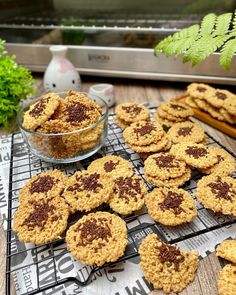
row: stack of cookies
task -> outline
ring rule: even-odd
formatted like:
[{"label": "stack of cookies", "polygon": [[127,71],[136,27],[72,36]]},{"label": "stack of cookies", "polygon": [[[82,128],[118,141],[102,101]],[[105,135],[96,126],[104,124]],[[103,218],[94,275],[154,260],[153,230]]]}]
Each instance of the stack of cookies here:
[{"label": "stack of cookies", "polygon": [[171,142],[162,127],[159,123],[155,123],[142,121],[132,124],[124,130],[123,134],[125,141],[130,148],[136,152],[140,154],[141,157],[145,158],[154,153],[169,150],[171,146]]},{"label": "stack of cookies", "polygon": [[155,118],[157,122],[165,126],[169,127],[175,124],[175,123],[184,122],[189,120],[189,116],[193,116],[193,111],[185,105],[182,104],[177,102],[163,102],[157,109],[155,114]]},{"label": "stack of cookies", "polygon": [[214,88],[208,85],[200,83],[193,83],[188,86],[187,91],[188,95],[185,100],[185,101],[189,106],[200,109],[210,114],[213,118],[230,123],[231,124],[236,124],[236,95],[232,93],[227,90],[219,89]]},{"label": "stack of cookies", "polygon": [[136,103],[132,103],[128,102],[121,104],[117,105],[115,110],[116,112],[116,117],[115,122],[120,128],[124,129],[134,122],[145,121],[149,121],[150,119],[150,114],[148,109],[142,105]]}]

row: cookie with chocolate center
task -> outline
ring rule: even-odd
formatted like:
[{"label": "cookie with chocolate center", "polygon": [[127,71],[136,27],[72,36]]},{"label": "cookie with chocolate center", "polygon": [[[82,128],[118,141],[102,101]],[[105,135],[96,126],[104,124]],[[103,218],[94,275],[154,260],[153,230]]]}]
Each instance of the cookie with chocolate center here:
[{"label": "cookie with chocolate center", "polygon": [[234,97],[236,96],[230,92],[231,91],[220,89],[216,89],[210,94],[212,95],[207,95],[205,98],[207,102],[213,106],[213,107],[220,108],[223,106],[224,102],[227,98]]},{"label": "cookie with chocolate center", "polygon": [[144,275],[148,282],[152,283],[155,289],[162,289],[166,293],[174,292],[178,293],[182,291],[189,283],[193,281],[198,265],[198,253],[194,252],[187,251],[183,251],[176,246],[172,245],[166,244],[160,240],[156,234],[149,234],[142,242],[139,248],[140,260],[141,258],[140,266],[144,273]]},{"label": "cookie with chocolate center", "polygon": [[68,229],[66,236],[66,242],[69,250],[75,258],[80,260],[83,264],[100,266],[108,262],[113,262],[123,255],[127,244],[128,244],[127,235],[127,229],[124,221],[116,215],[105,212],[98,212],[94,213],[91,213],[83,217]]},{"label": "cookie with chocolate center", "polygon": [[227,215],[230,214],[236,216],[236,179],[232,178],[228,176],[212,175],[203,177],[198,183],[197,186],[197,197],[200,203],[202,203],[204,207],[210,209],[215,212],[220,212]]},{"label": "cookie with chocolate center", "polygon": [[175,226],[181,224],[192,221],[196,217],[197,213],[196,206],[192,197],[190,194],[182,189],[179,189],[175,187],[169,188],[163,187],[161,188],[156,188],[151,192],[146,195],[145,199],[145,203],[147,207],[149,215],[156,221],[164,225],[169,226]]},{"label": "cookie with chocolate center", "polygon": [[[183,104],[182,103],[169,101],[170,102],[165,102],[161,104],[159,108],[165,112],[173,116],[187,119],[188,117],[193,115],[193,113],[192,109]],[[168,118],[169,117],[165,118],[168,119]]]},{"label": "cookie with chocolate center", "polygon": [[191,83],[187,88],[187,92],[191,97],[199,99],[206,99],[206,96],[212,96],[215,90],[214,88],[206,84],[200,83]]}]

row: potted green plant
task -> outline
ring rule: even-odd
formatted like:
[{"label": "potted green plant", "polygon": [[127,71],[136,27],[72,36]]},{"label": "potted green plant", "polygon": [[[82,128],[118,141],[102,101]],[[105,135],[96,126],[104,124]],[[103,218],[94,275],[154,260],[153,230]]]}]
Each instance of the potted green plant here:
[{"label": "potted green plant", "polygon": [[231,62],[235,52],[236,52],[236,13],[225,13],[218,16],[213,13],[208,14],[202,19],[201,24],[196,24],[181,30],[167,37],[157,44],[154,50],[156,56],[160,51],[168,57],[172,55],[178,56],[182,53],[183,57],[183,63],[191,62],[194,67],[214,52],[218,51],[220,55],[219,61],[221,66],[226,70],[230,69]]},{"label": "potted green plant", "polygon": [[19,104],[21,100],[25,99],[28,95],[33,93],[35,91],[33,79],[29,71],[15,62],[15,56],[9,56],[6,51],[4,45],[4,40],[0,40],[0,126],[2,126],[6,129],[12,129],[17,112],[19,108]]}]

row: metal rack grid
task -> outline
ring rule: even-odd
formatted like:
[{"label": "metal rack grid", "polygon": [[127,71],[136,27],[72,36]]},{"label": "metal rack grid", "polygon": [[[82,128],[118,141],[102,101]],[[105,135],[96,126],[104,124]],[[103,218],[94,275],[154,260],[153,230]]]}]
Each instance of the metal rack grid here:
[{"label": "metal rack grid", "polygon": [[[218,214],[214,214],[210,211],[204,208],[196,201],[197,205],[198,213],[196,220],[186,225],[178,226],[173,229],[166,227],[154,222],[149,218],[145,209],[138,215],[132,215],[127,217],[121,216],[127,223],[129,243],[124,256],[114,263],[109,263],[101,267],[81,267],[74,276],[66,277],[59,276],[58,267],[58,260],[62,257],[71,257],[67,250],[64,238],[39,246],[21,243],[12,230],[12,226],[13,216],[18,204],[17,199],[17,193],[30,178],[44,170],[53,169],[60,169],[65,171],[69,175],[75,171],[81,169],[86,168],[90,162],[99,157],[109,154],[115,154],[123,157],[131,161],[136,171],[144,180],[149,190],[153,187],[143,178],[143,162],[137,154],[128,148],[124,142],[122,135],[122,130],[114,124],[114,114],[109,114],[109,133],[104,147],[95,155],[88,159],[75,163],[66,165],[50,164],[42,161],[35,156],[29,153],[20,133],[12,135],[11,154],[9,185],[9,195],[7,227],[7,244],[6,267],[6,294],[10,294],[10,278],[15,273],[24,269],[31,268],[37,278],[34,288],[28,292],[23,294],[37,294],[41,292],[69,282],[73,282],[81,286],[85,286],[92,280],[95,273],[102,269],[112,267],[119,262],[129,259],[137,259],[139,245],[144,237],[151,232],[155,232],[166,242],[171,244],[190,239],[231,224],[236,223],[235,219],[229,216],[225,216]],[[192,194],[195,192],[197,180],[203,176],[198,172],[194,170],[192,179],[182,187]],[[50,282],[41,277],[41,270],[46,265],[50,265],[51,269],[51,273]],[[208,134],[208,145],[214,145],[224,147]],[[74,214],[70,220],[70,225],[80,218],[81,214]],[[98,209],[113,212],[107,207],[101,207]],[[227,151],[235,157],[236,157],[231,151]],[[152,113],[155,108],[151,108]]]}]

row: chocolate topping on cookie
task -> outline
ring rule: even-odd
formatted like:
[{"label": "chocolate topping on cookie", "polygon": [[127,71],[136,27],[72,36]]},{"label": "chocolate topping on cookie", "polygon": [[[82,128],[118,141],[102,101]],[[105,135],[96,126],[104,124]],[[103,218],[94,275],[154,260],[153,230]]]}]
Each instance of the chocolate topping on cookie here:
[{"label": "chocolate topping on cookie", "polygon": [[192,156],[196,159],[206,156],[208,153],[208,152],[205,148],[201,148],[193,146],[188,146],[186,150],[185,150],[188,155]]},{"label": "chocolate topping on cookie", "polygon": [[100,218],[99,222],[94,218],[90,220],[87,220],[85,223],[81,224],[77,227],[77,231],[80,232],[80,236],[82,241],[79,244],[79,246],[85,246],[92,243],[95,240],[101,239],[106,241],[107,242],[108,242],[108,238],[112,236],[111,234],[111,230],[107,223],[109,221],[105,218]]},{"label": "chocolate topping on cookie", "polygon": [[186,110],[186,108],[184,106],[176,104],[171,103],[170,106],[172,109],[177,110]]},{"label": "chocolate topping on cookie", "polygon": [[161,209],[164,211],[166,209],[173,209],[175,215],[177,215],[184,211],[180,206],[183,201],[183,195],[181,194],[177,194],[176,192],[168,191],[168,193],[163,202],[159,204]]},{"label": "chocolate topping on cookie", "polygon": [[173,160],[175,159],[175,156],[171,155],[162,155],[160,156],[155,158],[156,164],[158,166],[161,168],[172,168],[176,166],[173,164]]},{"label": "chocolate topping on cookie", "polygon": [[40,116],[43,112],[45,108],[46,104],[49,100],[49,97],[45,98],[44,98],[37,102],[34,107],[29,113],[32,117],[36,117]]},{"label": "chocolate topping on cookie", "polygon": [[222,198],[226,200],[232,201],[232,196],[235,195],[236,195],[236,191],[232,189],[232,186],[226,182],[223,182],[220,177],[218,177],[216,182],[209,183],[208,185],[211,189],[212,193],[216,195],[217,198]]},{"label": "chocolate topping on cookie", "polygon": [[181,253],[179,249],[177,247],[169,245],[163,243],[158,249],[159,250],[159,254],[158,256],[162,264],[166,263],[164,262],[173,263],[176,271],[180,270],[179,269],[179,264],[183,262],[185,258],[184,257]]},{"label": "chocolate topping on cookie", "polygon": [[53,186],[55,182],[51,176],[47,175],[48,176],[44,176],[40,177],[34,181],[31,185],[30,189],[30,193],[43,193],[47,192],[52,189]]},{"label": "chocolate topping on cookie", "polygon": [[193,127],[183,127],[179,129],[177,133],[178,133],[179,136],[184,136],[184,137],[190,134],[191,134]]},{"label": "chocolate topping on cookie", "polygon": [[77,191],[77,192],[86,190],[96,192],[98,188],[103,188],[103,185],[100,183],[98,181],[100,177],[100,174],[96,173],[93,173],[88,176],[80,175],[81,176],[76,176],[77,183],[67,188],[68,191]]},{"label": "chocolate topping on cookie", "polygon": [[28,225],[29,230],[32,230],[37,226],[41,228],[43,228],[47,221],[50,213],[51,215],[52,213],[52,221],[56,221],[59,217],[57,215],[53,215],[55,208],[55,206],[45,203],[41,204],[34,201],[30,201],[30,202],[34,207],[34,211],[29,214],[28,219],[27,217],[23,223],[23,225]]},{"label": "chocolate topping on cookie", "polygon": [[104,169],[106,172],[110,172],[114,170],[119,163],[119,161],[117,162],[116,163],[111,160],[107,162],[104,164]]},{"label": "chocolate topping on cookie", "polygon": [[225,100],[227,97],[228,96],[224,93],[217,91],[215,94],[217,97],[218,98],[222,100]]},{"label": "chocolate topping on cookie", "polygon": [[83,104],[79,102],[76,103],[72,104],[68,106],[67,105],[66,111],[68,116],[67,121],[71,123],[80,123],[83,121],[90,118],[89,117],[87,114],[88,108]]},{"label": "chocolate topping on cookie", "polygon": [[131,177],[120,177],[116,179],[115,182],[116,187],[114,189],[115,193],[118,193],[118,196],[123,199],[124,199],[126,203],[129,203],[129,197],[131,197],[137,200],[137,194],[141,194],[141,187],[140,183],[141,179],[134,179]]},{"label": "chocolate topping on cookie", "polygon": [[148,125],[145,125],[139,128],[135,128],[134,131],[137,135],[143,136],[147,134],[149,134],[152,132],[150,131],[156,130],[156,127],[151,124],[146,124]]},{"label": "chocolate topping on cookie", "polygon": [[138,106],[135,105],[131,106],[122,106],[122,110],[123,108],[127,113],[135,115],[137,115],[141,112],[141,108]]},{"label": "chocolate topping on cookie", "polygon": [[204,87],[198,86],[197,89],[199,92],[205,92],[207,89]]}]

